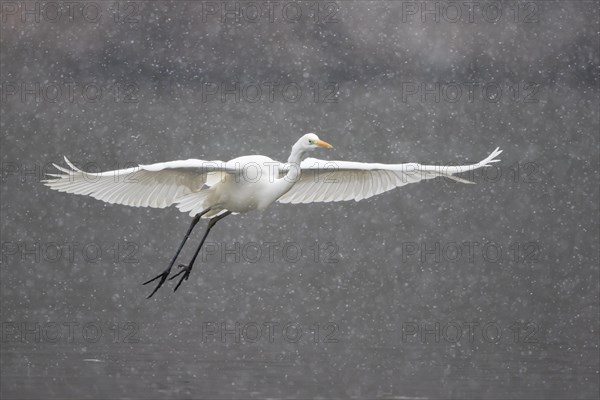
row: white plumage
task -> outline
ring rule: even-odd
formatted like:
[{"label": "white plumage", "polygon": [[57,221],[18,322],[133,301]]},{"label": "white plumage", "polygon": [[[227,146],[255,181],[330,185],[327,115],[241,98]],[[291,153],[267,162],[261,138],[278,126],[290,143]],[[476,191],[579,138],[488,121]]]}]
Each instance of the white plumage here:
[{"label": "white plumage", "polygon": [[[293,204],[352,200],[359,201],[404,185],[438,177],[445,177],[464,183],[473,183],[453,175],[487,166],[500,160],[494,158],[502,152],[498,148],[485,159],[475,164],[459,166],[424,165],[415,163],[395,164],[366,163],[343,161],[333,161],[310,158],[301,161],[299,179],[285,179],[294,167],[294,163],[281,163],[264,156],[246,156],[226,162],[191,159],[166,162],[98,173],[85,172],[77,168],[65,157],[69,169],[54,164],[63,174],[49,174],[55,178],[43,182],[52,189],[69,193],[87,195],[106,202],[130,206],[162,208],[175,204],[183,211],[200,211],[211,206],[235,212],[246,211],[245,207],[226,208],[226,203],[236,196],[235,190],[254,186],[263,190],[241,199],[250,202],[254,199],[266,197],[270,200]],[[230,190],[221,198],[223,204],[205,204],[221,186]],[[280,179],[293,184],[278,198],[272,197]],[[193,204],[194,199],[198,199],[199,204]]]},{"label": "white plumage", "polygon": [[[446,177],[462,183],[474,183],[455,176],[454,174],[470,171],[490,164],[500,160],[493,159],[503,151],[496,149],[485,159],[476,164],[460,166],[443,166],[423,165],[415,163],[395,164],[366,163],[342,161],[328,161],[312,158],[308,158],[301,163],[302,174],[300,180],[285,194],[279,198],[277,202],[294,204],[301,203],[324,202],[353,200],[359,201],[404,185],[438,177]],[[288,166],[284,164],[283,171]]]},{"label": "white plumage", "polygon": [[[404,185],[438,177],[446,177],[462,183],[472,183],[454,175],[487,166],[500,160],[494,158],[502,152],[497,148],[486,158],[478,163],[460,166],[421,165],[416,163],[394,164],[366,163],[343,161],[329,161],[312,158],[303,159],[306,153],[317,148],[332,148],[329,144],[321,140],[313,132],[302,136],[294,145],[286,164],[261,155],[239,157],[226,162],[193,159],[172,161],[98,173],[88,173],[77,168],[65,157],[69,169],[54,164],[61,174],[48,174],[56,179],[44,180],[45,185],[55,190],[76,194],[87,195],[106,202],[131,206],[163,208],[174,204],[183,212],[188,212],[195,218],[182,246],[199,218],[213,218],[191,263],[183,266],[185,274],[176,287],[189,276],[189,272],[207,234],[216,221],[230,214],[264,209],[276,201],[293,204],[352,200],[359,201]],[[165,280],[179,252],[179,250],[167,270],[152,280],[162,278],[151,297]]]}]

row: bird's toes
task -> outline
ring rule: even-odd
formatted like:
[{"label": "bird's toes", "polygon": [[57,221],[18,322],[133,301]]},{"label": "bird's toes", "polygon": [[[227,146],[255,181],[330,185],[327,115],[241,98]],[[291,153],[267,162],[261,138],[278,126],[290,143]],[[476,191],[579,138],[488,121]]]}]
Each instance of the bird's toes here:
[{"label": "bird's toes", "polygon": [[184,273],[189,273],[189,268],[188,266],[183,264],[179,264],[178,267],[180,270],[175,274],[168,279],[171,280],[172,280]]}]

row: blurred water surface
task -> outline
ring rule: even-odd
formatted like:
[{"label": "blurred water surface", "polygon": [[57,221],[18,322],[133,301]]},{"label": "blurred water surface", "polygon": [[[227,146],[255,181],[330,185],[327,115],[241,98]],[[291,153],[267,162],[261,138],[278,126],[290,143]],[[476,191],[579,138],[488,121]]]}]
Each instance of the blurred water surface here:
[{"label": "blurred water surface", "polygon": [[[61,398],[203,398],[590,399],[598,396],[599,235],[599,26],[597,1],[484,3],[471,21],[465,8],[460,21],[422,11],[438,2],[369,1],[281,3],[273,19],[223,21],[222,2],[147,1],[141,2],[88,2],[102,11],[98,20],[48,21],[54,14],[21,17],[21,2],[4,2],[0,31],[1,149],[1,397],[6,399]],[[285,162],[296,139],[311,130],[336,148],[311,154],[317,158],[368,162],[454,164],[480,161],[498,146],[504,150],[498,166],[467,177],[478,184],[466,185],[439,179],[404,187],[360,202],[272,206],[267,212],[228,217],[217,225],[189,279],[173,294],[171,281],[148,301],[150,287],[140,285],[166,267],[190,221],[173,207],[161,210],[130,208],[48,190],[40,181],[65,154],[76,164],[95,171],[186,158],[227,160],[244,154],[263,154]],[[190,260],[205,220],[182,253],[181,262]],[[229,2],[229,6],[247,9],[249,2]],[[288,20],[298,8],[303,14],[299,21]],[[262,97],[255,99],[256,84],[262,87]],[[499,5],[503,12],[499,19],[492,14]],[[29,11],[43,4],[29,2]]]}]

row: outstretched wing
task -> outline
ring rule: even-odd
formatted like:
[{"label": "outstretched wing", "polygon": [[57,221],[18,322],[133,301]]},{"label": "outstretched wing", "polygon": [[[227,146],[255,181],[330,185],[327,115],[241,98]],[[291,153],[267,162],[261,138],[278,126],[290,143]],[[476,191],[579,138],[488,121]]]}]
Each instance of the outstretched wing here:
[{"label": "outstretched wing", "polygon": [[[330,161],[308,158],[301,163],[301,178],[288,192],[277,200],[282,203],[301,203],[326,202],[352,200],[359,201],[404,185],[438,177],[446,177],[464,183],[473,183],[453,175],[487,166],[492,163],[501,161],[494,158],[503,152],[497,148],[485,159],[475,164],[459,166],[448,166],[422,165],[417,163],[395,164],[366,163],[342,161]],[[287,163],[280,168],[285,173],[290,167]]]},{"label": "outstretched wing", "polygon": [[207,161],[194,159],[173,161],[139,166],[130,168],[98,173],[85,172],[75,166],[65,157],[69,169],[53,164],[62,174],[47,174],[57,179],[50,179],[43,181],[46,186],[58,191],[76,194],[87,195],[106,202],[139,207],[145,207],[164,208],[174,203],[177,198],[186,194],[199,191],[206,184],[210,185],[211,176],[225,172],[234,172],[232,167],[221,161]]}]

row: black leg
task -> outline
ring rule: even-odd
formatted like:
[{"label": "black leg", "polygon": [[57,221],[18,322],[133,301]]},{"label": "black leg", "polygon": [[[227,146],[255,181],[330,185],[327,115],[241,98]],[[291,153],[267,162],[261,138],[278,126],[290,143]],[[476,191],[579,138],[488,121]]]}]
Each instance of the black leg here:
[{"label": "black leg", "polygon": [[187,280],[189,276],[194,263],[208,235],[213,226],[220,220],[231,214],[231,210],[224,213],[211,219],[199,245],[193,257],[188,265],[180,264],[178,268],[183,268],[179,272],[170,278],[169,280],[172,280],[183,273],[183,275],[174,289],[175,292],[184,280]]},{"label": "black leg", "polygon": [[160,280],[158,284],[153,291],[147,298],[151,298],[156,292],[164,283],[169,275],[172,268],[183,247],[190,235],[193,229],[203,215],[207,213],[211,209],[207,209],[196,215],[193,219],[184,238],[179,247],[176,253],[172,259],[168,267],[161,273],[155,277],[142,284],[144,285],[148,284],[160,278]]}]

